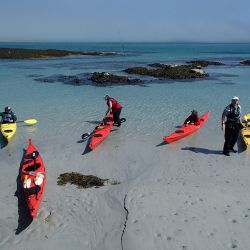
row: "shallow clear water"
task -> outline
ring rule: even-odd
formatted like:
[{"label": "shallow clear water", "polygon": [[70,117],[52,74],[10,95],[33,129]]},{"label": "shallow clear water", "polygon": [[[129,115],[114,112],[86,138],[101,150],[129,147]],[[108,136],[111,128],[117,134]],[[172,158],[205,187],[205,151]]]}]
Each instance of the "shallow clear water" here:
[{"label": "shallow clear water", "polygon": [[[197,109],[200,114],[210,110],[212,114],[207,126],[202,130],[208,141],[216,140],[221,144],[220,118],[223,108],[229,103],[231,96],[236,95],[240,97],[243,112],[250,112],[249,102],[250,103],[249,91],[250,67],[240,66],[239,61],[250,58],[250,44],[173,44],[153,43],[143,44],[137,43],[115,44],[111,43],[101,44],[82,44],[78,43],[72,44],[57,43],[49,44],[34,44],[0,43],[0,47],[21,47],[45,49],[50,48],[75,50],[106,51],[126,52],[121,56],[99,57],[84,57],[42,60],[0,60],[0,76],[1,110],[7,105],[11,105],[17,114],[19,120],[34,118],[40,122],[35,126],[29,127],[20,125],[12,142],[7,146],[13,148],[13,152],[26,144],[27,138],[32,137],[40,144],[66,144],[75,143],[79,140],[82,133],[91,132],[95,126],[94,122],[102,119],[107,106],[103,99],[104,94],[109,94],[120,101],[124,107],[121,117],[126,117],[127,121],[120,129],[112,134],[112,138],[115,142],[130,140],[139,142],[145,139],[152,141],[152,146],[161,141],[163,136],[173,131],[177,125],[181,124],[192,109]],[[213,59],[226,63],[226,66],[209,67],[205,69],[210,73],[211,78],[205,80],[183,81],[171,82],[163,80],[144,86],[130,86],[96,87],[87,85],[81,86],[74,86],[57,83],[43,83],[37,82],[29,75],[36,75],[49,76],[55,74],[65,74],[90,73],[96,71],[106,71],[119,73],[128,66],[143,65],[154,62],[181,63],[193,59]],[[0,156],[4,157],[5,148],[0,151]]]}]

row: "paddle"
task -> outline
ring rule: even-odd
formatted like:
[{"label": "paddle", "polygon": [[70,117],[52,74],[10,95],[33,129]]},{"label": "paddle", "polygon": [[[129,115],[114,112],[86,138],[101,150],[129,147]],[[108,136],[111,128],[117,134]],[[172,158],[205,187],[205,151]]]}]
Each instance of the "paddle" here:
[{"label": "paddle", "polygon": [[[82,134],[81,138],[83,139],[81,140],[85,140],[84,141],[88,139],[93,133],[94,131],[91,133],[86,133]],[[122,123],[126,121],[126,118],[121,118],[120,121]],[[99,127],[97,125],[97,127],[95,129]]]},{"label": "paddle", "polygon": [[22,122],[28,125],[32,125],[37,123],[37,120],[35,119],[26,119],[28,120],[20,121],[15,122],[17,123],[21,123]]}]

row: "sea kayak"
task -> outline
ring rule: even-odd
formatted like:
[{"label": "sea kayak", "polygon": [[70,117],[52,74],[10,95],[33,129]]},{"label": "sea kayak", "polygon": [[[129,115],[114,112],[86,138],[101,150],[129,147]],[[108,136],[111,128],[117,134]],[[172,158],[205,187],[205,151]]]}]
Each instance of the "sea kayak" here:
[{"label": "sea kayak", "polygon": [[89,141],[89,148],[92,150],[98,146],[108,135],[111,131],[113,127],[114,122],[113,118],[113,114],[108,114],[103,120],[95,129],[92,134]]},{"label": "sea kayak", "polygon": [[16,131],[17,127],[16,123],[8,123],[4,124],[0,124],[1,130],[1,132],[4,137],[4,139],[5,137],[7,141],[11,141],[10,140],[14,135]]},{"label": "sea kayak", "polygon": [[209,117],[211,112],[208,112],[201,116],[199,116],[200,120],[200,125],[195,125],[191,124],[189,125],[185,125],[181,126],[178,130],[175,131],[171,134],[163,138],[164,141],[168,143],[172,143],[173,142],[181,139],[195,132],[200,129],[200,128],[204,126]]},{"label": "sea kayak", "polygon": [[33,144],[31,139],[29,139],[29,144],[22,161],[21,166],[21,181],[22,181],[24,197],[27,203],[30,213],[31,217],[36,217],[37,215],[38,209],[41,202],[45,186],[46,178],[45,169],[43,161],[39,153],[36,148]]},{"label": "sea kayak", "polygon": [[244,116],[244,117],[246,121],[246,125],[241,131],[241,135],[243,139],[243,140],[247,147],[250,143],[250,113],[248,113],[248,114]]}]

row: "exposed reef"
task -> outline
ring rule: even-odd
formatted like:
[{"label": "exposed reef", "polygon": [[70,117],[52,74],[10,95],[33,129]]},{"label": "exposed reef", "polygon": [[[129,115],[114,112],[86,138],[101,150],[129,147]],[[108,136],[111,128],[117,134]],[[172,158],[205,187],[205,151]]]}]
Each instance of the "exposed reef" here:
[{"label": "exposed reef", "polygon": [[241,61],[240,64],[245,65],[250,65],[250,60],[244,60],[246,61]]},{"label": "exposed reef", "polygon": [[126,84],[131,83],[133,84],[138,83],[142,83],[145,81],[138,79],[131,79],[125,76],[121,76],[110,74],[112,73],[104,72],[94,72],[89,79],[95,83],[102,84],[112,83],[113,84],[117,83],[122,84]]},{"label": "exposed reef", "polygon": [[220,62],[215,61],[201,60],[194,60],[192,61],[187,61],[186,63],[190,64],[197,67],[197,66],[204,67],[211,66],[209,65],[217,66],[226,65]]},{"label": "exposed reef", "polygon": [[85,52],[79,51],[55,50],[51,49],[47,50],[25,49],[19,48],[0,48],[0,59],[44,59],[56,57],[77,56],[81,55],[92,56],[113,56],[118,54],[114,52],[106,52],[86,51]]},{"label": "exposed reef", "polygon": [[135,67],[129,68],[125,70],[124,71],[129,74],[134,74],[150,76],[158,78],[175,79],[183,79],[202,78],[207,77],[210,75],[209,74],[200,68],[196,68],[192,65],[168,65],[156,63],[152,64],[149,64],[149,66],[158,68],[156,69],[149,68],[143,67]]}]

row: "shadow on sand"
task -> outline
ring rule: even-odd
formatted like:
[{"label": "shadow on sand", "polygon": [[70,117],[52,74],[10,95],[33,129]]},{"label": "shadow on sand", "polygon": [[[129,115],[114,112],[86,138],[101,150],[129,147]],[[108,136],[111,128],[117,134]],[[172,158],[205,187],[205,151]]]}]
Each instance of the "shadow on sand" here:
[{"label": "shadow on sand", "polygon": [[7,146],[8,144],[7,140],[1,135],[0,136],[0,145],[1,149]]},{"label": "shadow on sand", "polygon": [[83,153],[81,154],[84,155],[92,151],[89,147],[89,142],[88,142]]},{"label": "shadow on sand", "polygon": [[164,141],[162,142],[161,143],[156,145],[156,147],[167,145],[170,143]]},{"label": "shadow on sand", "polygon": [[[18,202],[18,216],[19,214],[18,222],[18,226],[15,233],[17,235],[21,233],[24,230],[32,223],[33,219],[30,215],[29,212],[28,207],[23,195],[23,191],[21,177],[21,169],[23,161],[23,158],[22,159],[20,164],[19,173],[16,180],[17,185],[17,189],[15,193],[16,198],[17,196]],[[24,158],[25,151],[27,150],[23,149],[23,156]]]},{"label": "shadow on sand", "polygon": [[213,150],[204,148],[194,147],[183,147],[185,148],[181,148],[181,150],[187,150],[191,151],[195,153],[196,153],[208,154],[206,155],[210,154],[221,155],[222,153],[222,151],[220,150]]},{"label": "shadow on sand", "polygon": [[238,153],[242,153],[242,152],[246,151],[247,147],[242,138],[242,137],[237,141]]},{"label": "shadow on sand", "polygon": [[91,124],[93,124],[97,125],[100,124],[100,121],[83,121]]}]

